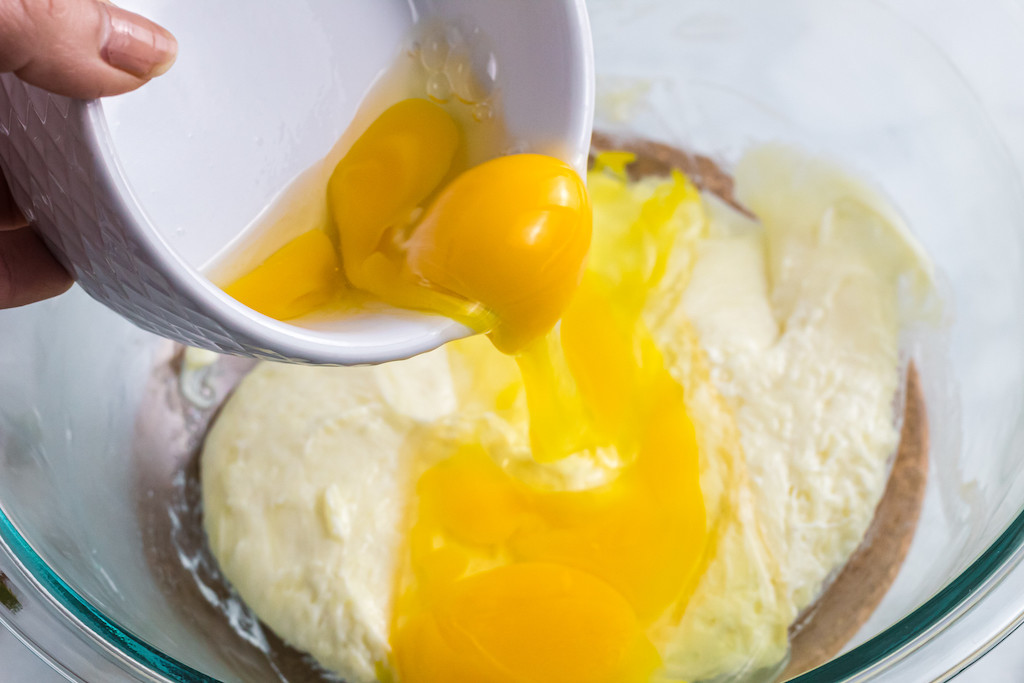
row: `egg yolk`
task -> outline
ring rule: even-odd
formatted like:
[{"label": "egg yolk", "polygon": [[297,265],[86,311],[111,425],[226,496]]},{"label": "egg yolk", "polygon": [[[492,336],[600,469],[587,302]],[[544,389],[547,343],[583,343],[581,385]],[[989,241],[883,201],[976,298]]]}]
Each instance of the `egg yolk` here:
[{"label": "egg yolk", "polygon": [[271,317],[281,320],[289,320],[312,312],[329,303],[342,283],[340,263],[335,247],[325,232],[312,230],[296,238],[274,253],[255,269],[225,288],[225,292],[239,301]]},{"label": "egg yolk", "polygon": [[[591,222],[590,204],[583,181],[568,164],[537,153],[502,156],[458,173],[461,138],[456,122],[440,106],[415,97],[393,105],[377,118],[352,146],[330,176],[326,197],[333,225],[327,229],[336,237],[343,272],[349,286],[395,306],[440,313],[489,334],[503,351],[515,351],[552,329],[578,284],[590,242]],[[225,291],[265,315],[281,319],[295,318],[324,305],[323,292],[337,292],[342,285],[335,268],[316,267],[329,259],[326,232],[314,255],[308,233],[282,248]]]},{"label": "egg yolk", "polygon": [[445,188],[428,210],[409,241],[408,264],[414,274],[434,286],[482,304],[498,319],[490,338],[501,351],[516,351],[553,328],[578,285],[590,242],[591,210],[583,180],[567,164],[551,157],[533,154],[521,154],[496,158],[466,172]]},{"label": "egg yolk", "polygon": [[327,199],[337,231],[346,275],[353,286],[397,304],[418,303],[417,290],[402,274],[403,263],[398,252],[403,238],[400,231],[412,222],[412,215],[439,186],[450,170],[460,142],[460,133],[453,119],[439,106],[423,99],[409,99],[392,106],[376,119],[356,142],[335,169],[328,182]]},{"label": "egg yolk", "polygon": [[613,683],[650,681],[661,661],[647,631],[666,610],[683,608],[711,553],[704,500],[700,486],[698,444],[679,383],[671,376],[641,319],[647,295],[656,288],[665,270],[661,257],[631,259],[638,254],[649,254],[651,245],[667,247],[664,226],[680,207],[700,202],[691,184],[679,175],[646,203],[608,262],[593,265],[563,314],[557,333],[543,345],[531,345],[519,354],[526,384],[542,397],[530,405],[531,430],[542,415],[537,411],[570,404],[573,416],[561,412],[544,423],[550,443],[613,447],[626,464],[612,482],[579,492],[536,489],[505,471],[480,435],[462,434],[452,452],[418,478],[416,517],[409,536],[410,574],[395,606],[392,643],[399,680],[408,683],[447,681],[482,683]]}]

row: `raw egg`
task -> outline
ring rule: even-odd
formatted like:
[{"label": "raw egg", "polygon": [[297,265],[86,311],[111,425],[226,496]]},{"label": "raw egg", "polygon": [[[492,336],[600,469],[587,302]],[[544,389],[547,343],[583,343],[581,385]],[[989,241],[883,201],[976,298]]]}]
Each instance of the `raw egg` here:
[{"label": "raw egg", "polygon": [[[507,154],[502,151],[515,143],[502,126],[499,92],[491,69],[471,68],[472,51],[445,31],[435,30],[419,40],[368,97],[353,126],[363,128],[326,175],[315,173],[307,193],[320,194],[323,209],[295,211],[296,220],[282,220],[272,229],[297,235],[225,288],[234,298],[271,317],[287,321],[325,311],[343,314],[344,304],[368,298],[399,307],[441,314],[457,320],[479,332],[488,332],[501,350],[515,351],[552,329],[578,283],[590,242],[591,214],[584,182],[570,166],[555,158],[537,154]],[[300,219],[310,222],[302,234],[294,228]],[[420,95],[387,100],[395,94],[412,92]],[[311,237],[312,232],[322,232],[324,239]]]},{"label": "raw egg", "polygon": [[[498,351],[516,355],[527,394],[534,459],[540,467],[572,455],[615,459],[621,471],[604,485],[581,491],[542,491],[506,471],[480,431],[468,430],[418,481],[401,592],[392,616],[393,660],[402,682],[531,683],[636,683],[649,680],[661,660],[646,631],[668,608],[684,604],[708,556],[708,523],[699,479],[698,446],[680,385],[668,371],[641,319],[646,300],[661,279],[666,233],[658,230],[673,213],[698,196],[682,175],[646,204],[623,253],[653,258],[611,259],[612,266],[583,272],[591,242],[592,210],[584,180],[565,162],[538,154],[500,155],[472,165],[466,161],[467,130],[445,108],[426,98],[405,98],[388,107],[368,125],[336,165],[323,189],[328,221],[295,238],[226,289],[240,301],[272,317],[289,320],[323,308],[342,290],[358,290],[390,305],[444,314],[488,334]],[[413,450],[437,449],[427,433],[409,445]]]}]

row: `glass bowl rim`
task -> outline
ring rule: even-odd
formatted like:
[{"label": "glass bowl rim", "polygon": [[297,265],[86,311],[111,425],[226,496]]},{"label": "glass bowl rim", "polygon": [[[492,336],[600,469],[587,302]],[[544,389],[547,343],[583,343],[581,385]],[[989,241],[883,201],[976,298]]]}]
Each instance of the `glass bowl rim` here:
[{"label": "glass bowl rim", "polygon": [[[920,606],[865,642],[813,670],[791,679],[792,683],[820,683],[850,680],[859,676],[882,673],[926,643],[955,622],[988,594],[1024,557],[1024,509],[990,545],[958,575]],[[51,602],[71,615],[72,624],[98,646],[108,649],[142,667],[159,679],[215,683],[219,681],[173,658],[134,635],[98,610],[55,572],[34,549],[0,507],[0,548],[34,579],[37,589]],[[961,665],[968,664],[987,650],[984,646],[973,651]],[[1017,621],[1024,616],[1023,605],[1016,610]]]}]

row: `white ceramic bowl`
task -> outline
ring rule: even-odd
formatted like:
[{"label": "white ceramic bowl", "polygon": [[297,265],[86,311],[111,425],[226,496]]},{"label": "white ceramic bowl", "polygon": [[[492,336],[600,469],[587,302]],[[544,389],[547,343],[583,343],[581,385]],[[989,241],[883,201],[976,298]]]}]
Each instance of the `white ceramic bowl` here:
[{"label": "white ceramic bowl", "polygon": [[202,275],[203,266],[249,224],[292,179],[322,158],[342,134],[371,83],[394,59],[418,16],[472,21],[484,29],[497,62],[510,137],[526,144],[522,150],[556,155],[583,170],[589,143],[594,94],[592,50],[584,0],[534,1],[522,5],[493,0],[369,0],[260,3],[258,11],[246,0],[160,2],[136,0],[122,4],[167,26],[180,40],[180,57],[172,71],[136,92],[102,101],[78,101],[51,95],[7,75],[0,76],[0,162],[19,205],[87,293],[145,329],[184,343],[227,353],[279,360],[333,364],[373,363],[412,356],[469,332],[448,319],[405,311],[354,315],[324,332],[275,321],[234,301]]}]

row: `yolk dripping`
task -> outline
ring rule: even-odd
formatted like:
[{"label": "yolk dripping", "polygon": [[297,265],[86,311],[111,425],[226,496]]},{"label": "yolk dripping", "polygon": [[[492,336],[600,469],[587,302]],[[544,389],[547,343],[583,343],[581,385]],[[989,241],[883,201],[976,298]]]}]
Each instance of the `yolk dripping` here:
[{"label": "yolk dripping", "polygon": [[[664,265],[657,257],[648,262],[631,258],[653,245],[664,247],[664,226],[679,207],[699,201],[691,185],[679,175],[646,203],[611,262],[594,264],[563,316],[552,356],[520,364],[529,372],[540,367],[540,391],[555,391],[549,384],[561,373],[569,373],[586,422],[548,420],[546,429],[585,433],[585,442],[612,445],[627,464],[613,482],[585,491],[547,491],[534,488],[504,472],[481,442],[468,433],[452,454],[424,472],[417,485],[418,504],[409,540],[411,573],[395,607],[392,642],[400,681],[407,683],[442,681],[473,683],[622,683],[648,681],[661,662],[645,630],[670,607],[684,605],[710,553],[704,503],[700,486],[696,437],[685,406],[682,387],[671,377],[640,318],[647,294],[658,285]],[[531,429],[538,416],[531,402]],[[532,345],[524,354],[540,353]]]},{"label": "yolk dripping", "polygon": [[327,249],[327,232],[319,241],[305,234],[278,251],[226,291],[261,313],[284,319],[298,317],[324,306],[323,292],[339,291],[338,259],[349,285],[395,306],[441,313],[490,334],[498,348],[512,352],[547,332],[555,324],[578,283],[590,241],[591,213],[585,185],[571,167],[554,158],[533,154],[505,155],[466,170],[459,169],[461,134],[454,120],[440,107],[424,99],[407,99],[388,108],[356,141],[331,175],[326,194],[338,250]]}]

